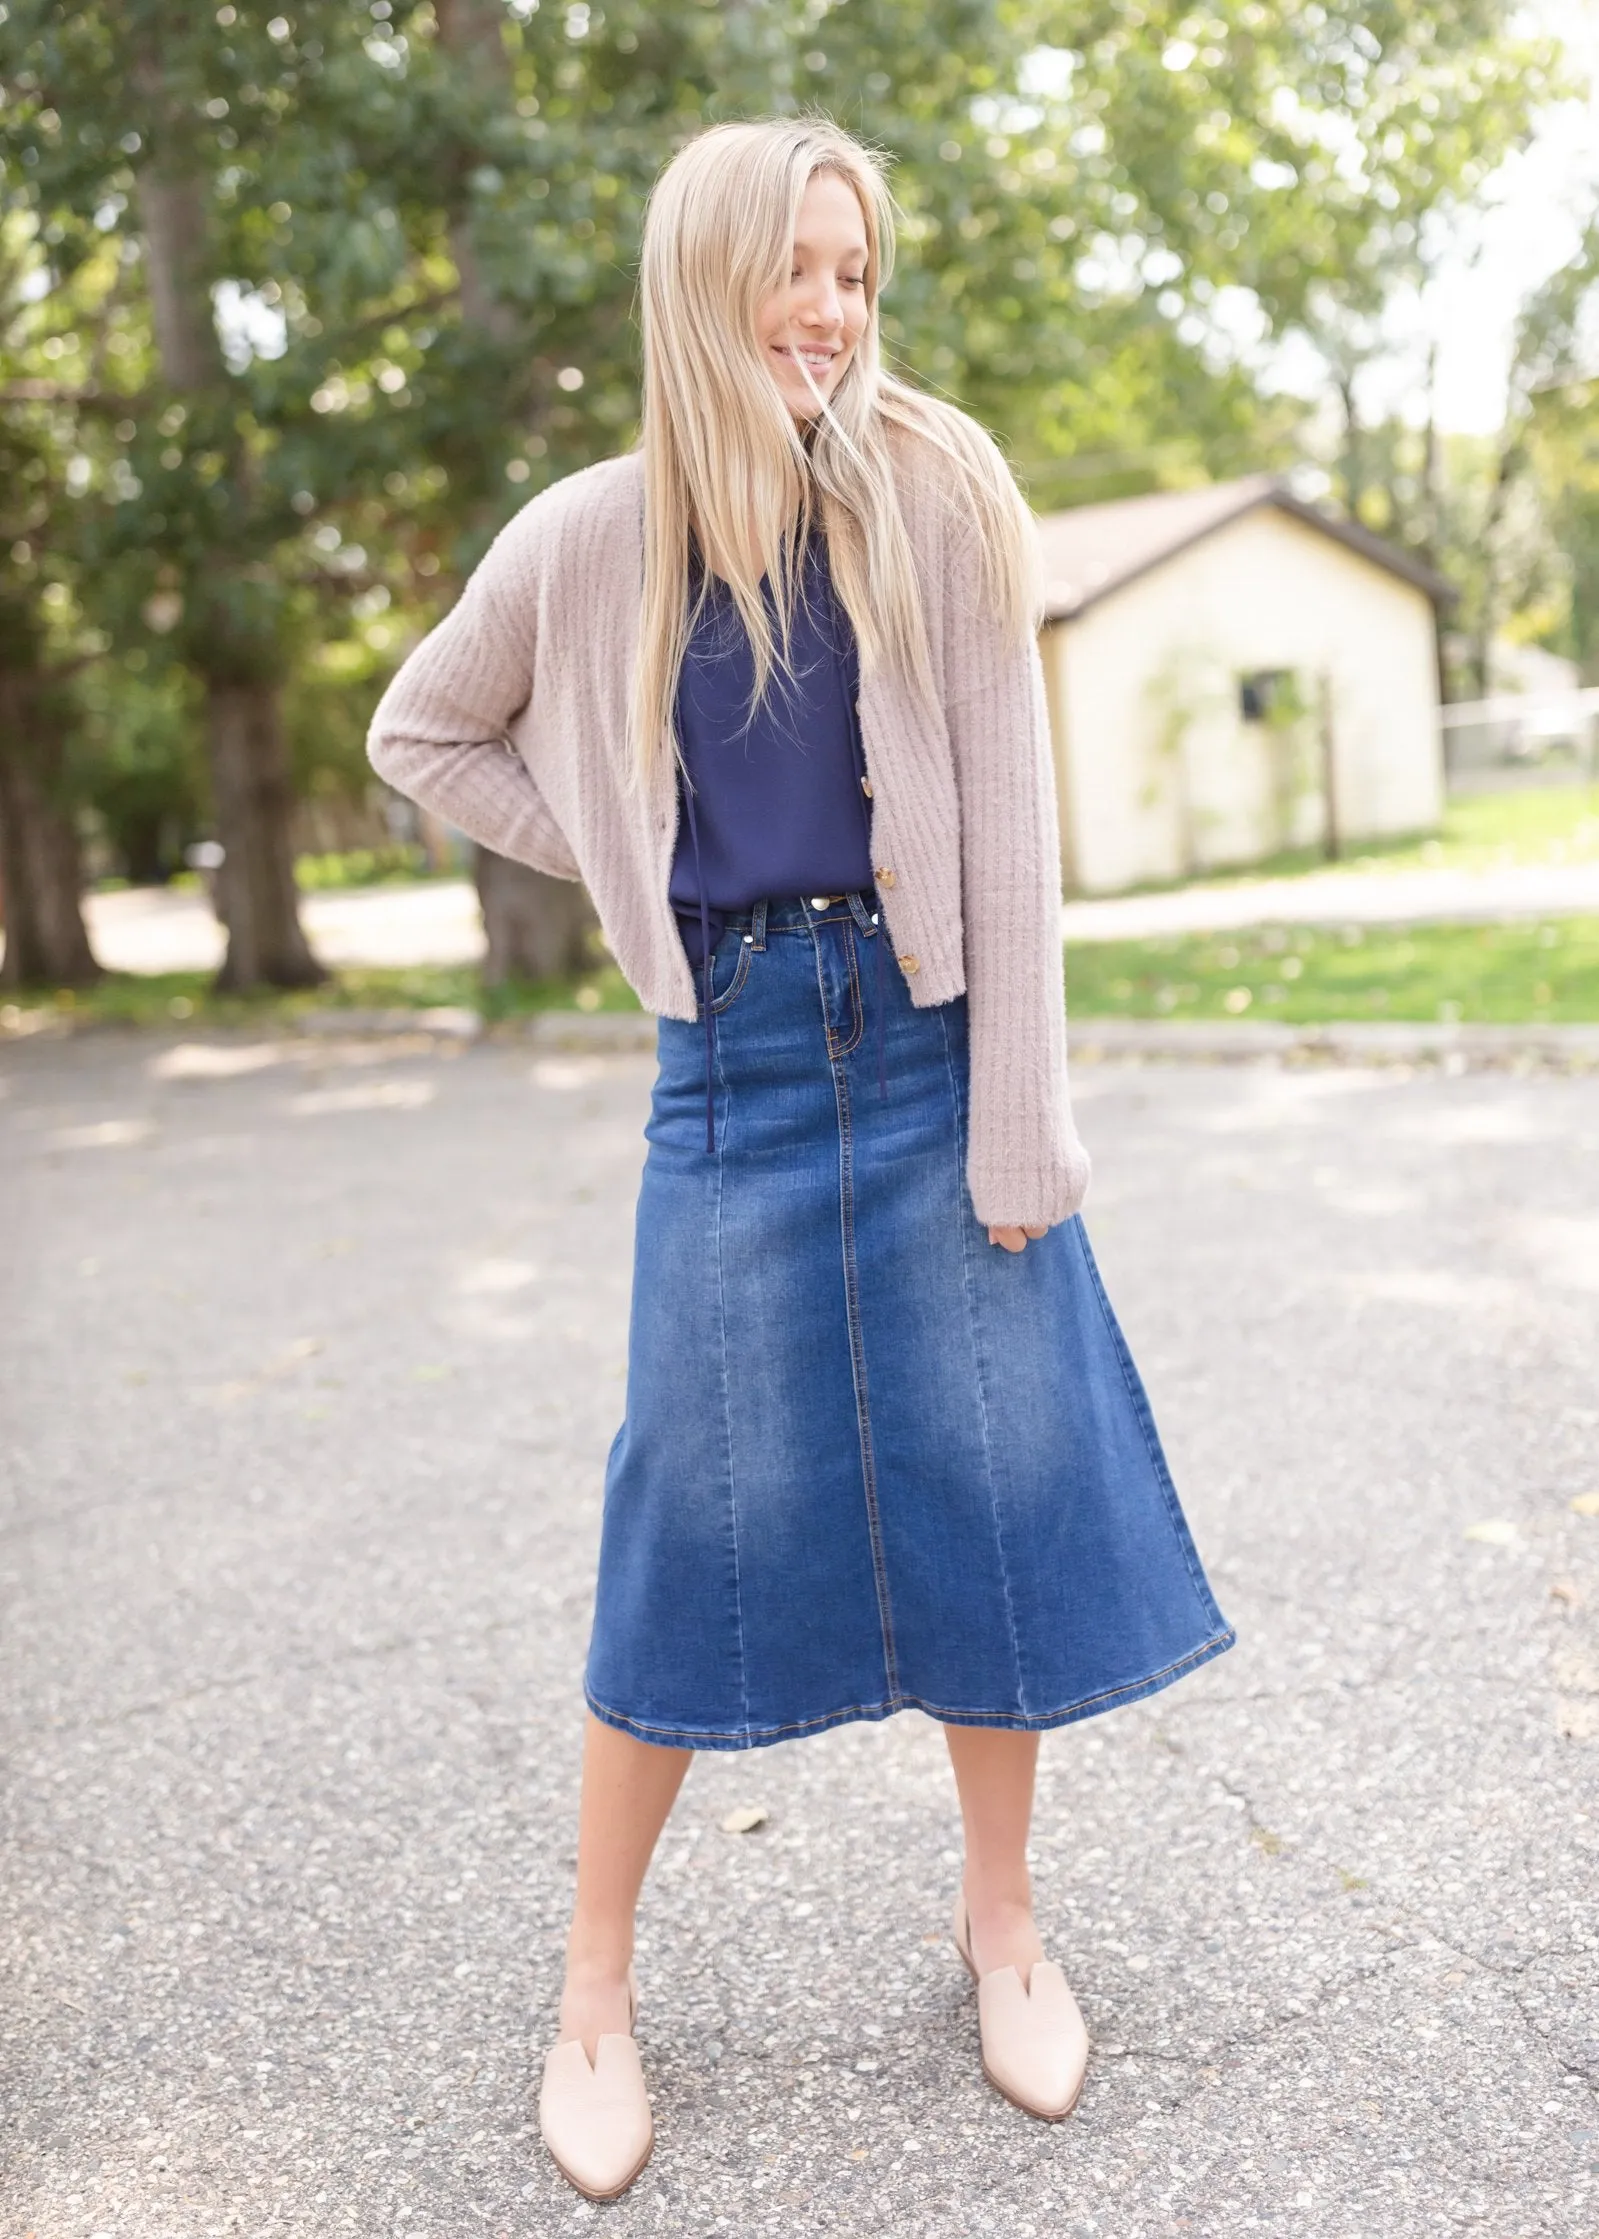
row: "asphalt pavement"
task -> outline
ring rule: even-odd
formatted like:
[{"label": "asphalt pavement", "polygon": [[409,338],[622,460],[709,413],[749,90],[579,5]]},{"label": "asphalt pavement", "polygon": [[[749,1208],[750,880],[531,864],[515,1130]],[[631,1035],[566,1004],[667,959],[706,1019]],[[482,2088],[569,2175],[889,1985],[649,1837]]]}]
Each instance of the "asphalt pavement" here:
[{"label": "asphalt pavement", "polygon": [[[648,1057],[406,1040],[167,1040],[104,1032],[0,1048],[0,1704],[7,1768],[0,1906],[0,2230],[19,2239],[462,2239],[566,2232],[1038,2239],[1403,2239],[1437,2233],[1595,2239],[1599,2221],[1599,1331],[1599,1078],[1266,1064],[1083,1066],[1077,1104],[1098,1168],[1088,1220],[1238,1649],[1155,1700],[1044,1737],[1034,1853],[1041,1927],[1077,1988],[1096,2047],[1080,2112],[1061,2127],[1030,2121],[982,2082],[972,1991],[944,1932],[959,1850],[942,1737],[919,1715],[695,1763],[642,1909],[640,2043],[657,2111],[655,2159],[619,2206],[581,2204],[544,2161],[531,2102],[554,2014],[573,1861],[579,1706],[604,1457],[621,1409],[632,1204],[651,1068]],[[720,1827],[744,1803],[770,1815],[755,1834]]]}]

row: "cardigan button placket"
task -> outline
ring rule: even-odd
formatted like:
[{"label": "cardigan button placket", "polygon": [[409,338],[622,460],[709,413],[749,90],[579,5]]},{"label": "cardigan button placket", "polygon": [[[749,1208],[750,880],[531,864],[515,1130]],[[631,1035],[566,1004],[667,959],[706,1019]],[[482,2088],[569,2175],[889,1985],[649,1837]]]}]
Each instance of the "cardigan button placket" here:
[{"label": "cardigan button placket", "polygon": [[[549,876],[583,878],[620,946],[628,979],[648,1004],[679,1020],[696,1016],[693,982],[669,895],[671,836],[679,815],[672,755],[658,755],[653,794],[640,803],[623,779],[630,762],[623,715],[628,664],[637,636],[645,509],[643,456],[634,451],[554,484],[517,515],[480,565],[481,584],[411,653],[372,718],[368,751],[379,776],[493,848],[512,843]],[[893,431],[894,471],[914,500],[906,516],[934,642],[942,644],[953,696],[935,755],[913,753],[919,702],[906,681],[885,670],[865,690],[851,677],[858,780],[870,823],[878,821],[868,751],[880,753],[894,803],[892,840],[915,894],[882,889],[883,906],[914,907],[940,952],[928,966],[930,995],[947,1002],[963,965],[973,1011],[999,1024],[974,1044],[970,1080],[972,1159],[996,1201],[1063,1217],[1081,1201],[1088,1166],[1072,1130],[1062,1046],[1047,1065],[1022,1067],[1026,1036],[1065,1037],[1058,993],[1061,953],[1056,907],[1041,901],[1059,844],[1048,801],[1055,769],[1036,643],[1020,636],[996,665],[968,549],[948,545],[940,526],[965,483],[928,444]],[[1005,880],[963,883],[962,819],[968,803],[996,821],[1008,850]],[[540,615],[540,657],[530,663],[525,631],[505,629],[500,614]],[[526,751],[507,761],[492,746],[514,721]],[[1035,1146],[1045,1135],[1056,1147],[1041,1175]],[[655,904],[643,917],[639,896],[647,886]]]}]

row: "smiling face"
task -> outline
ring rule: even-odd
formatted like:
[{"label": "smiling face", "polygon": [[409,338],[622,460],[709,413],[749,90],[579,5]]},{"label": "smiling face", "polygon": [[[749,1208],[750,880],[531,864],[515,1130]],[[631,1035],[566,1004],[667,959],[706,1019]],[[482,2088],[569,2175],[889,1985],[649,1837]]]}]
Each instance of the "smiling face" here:
[{"label": "smiling face", "polygon": [[797,422],[810,422],[817,414],[816,390],[824,401],[832,399],[868,323],[870,311],[866,287],[868,245],[865,223],[854,191],[838,173],[822,170],[810,177],[798,212],[789,282],[765,300],[757,316],[756,335],[785,404]]}]

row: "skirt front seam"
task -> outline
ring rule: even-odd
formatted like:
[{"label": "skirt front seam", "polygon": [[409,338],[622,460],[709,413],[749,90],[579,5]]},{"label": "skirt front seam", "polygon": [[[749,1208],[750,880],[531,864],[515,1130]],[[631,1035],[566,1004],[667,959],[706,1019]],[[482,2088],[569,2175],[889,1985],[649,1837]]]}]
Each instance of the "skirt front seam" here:
[{"label": "skirt front seam", "polygon": [[963,1152],[966,1129],[961,1125],[962,1103],[946,1013],[939,1010],[952,1105],[957,1120],[952,1147],[955,1169],[955,1202],[952,1215],[960,1227],[963,1287],[983,1451],[983,1466],[1013,1668],[1016,1702],[1024,1707],[1026,1698],[1014,1602],[996,1490],[993,1435],[985,1360],[980,1336],[971,1258],[973,1235],[966,1215]]},{"label": "skirt front seam", "polygon": [[[881,1636],[885,1681],[891,1696],[899,1690],[892,1612],[878,1501],[867,1375],[861,1319],[854,1214],[853,1119],[847,1074],[841,1057],[830,1056],[838,1126],[840,1238],[846,1305],[847,1329],[866,1515]],[[816,943],[817,984],[830,1053],[833,1041],[826,982],[820,945]],[[846,946],[853,956],[853,943],[846,932]],[[858,993],[855,989],[856,1016],[859,1021]]]},{"label": "skirt front seam", "polygon": [[732,1425],[728,1326],[723,1227],[727,1152],[733,1117],[731,1091],[718,1053],[717,1069],[724,1095],[723,1123],[718,1132],[717,1168],[715,1202],[715,1239],[723,1440],[725,1445],[728,1497],[728,1528],[733,1570],[735,1636],[737,1645],[741,1705],[746,1724],[750,1717],[748,1663],[745,1643],[742,1580],[739,1547],[737,1480]]}]

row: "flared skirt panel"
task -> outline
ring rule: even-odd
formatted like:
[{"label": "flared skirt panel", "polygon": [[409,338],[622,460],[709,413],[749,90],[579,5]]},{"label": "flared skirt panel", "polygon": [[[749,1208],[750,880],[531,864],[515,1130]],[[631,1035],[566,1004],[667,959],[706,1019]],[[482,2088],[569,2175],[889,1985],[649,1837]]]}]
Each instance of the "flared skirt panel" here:
[{"label": "flared skirt panel", "polygon": [[609,1457],[586,1696],[596,1715],[649,1741],[706,1749],[749,1747],[914,1706],[943,1721],[1027,1729],[1061,1724],[1152,1692],[1232,1644],[1180,1510],[1146,1396],[1077,1217],[1013,1254],[989,1243],[966,1192],[967,1025],[965,1000],[917,1010],[864,897],[826,908],[787,902],[730,920],[712,958],[711,1150],[707,1150],[707,1043],[701,1023],[663,1020],[636,1229],[626,1415]]}]

